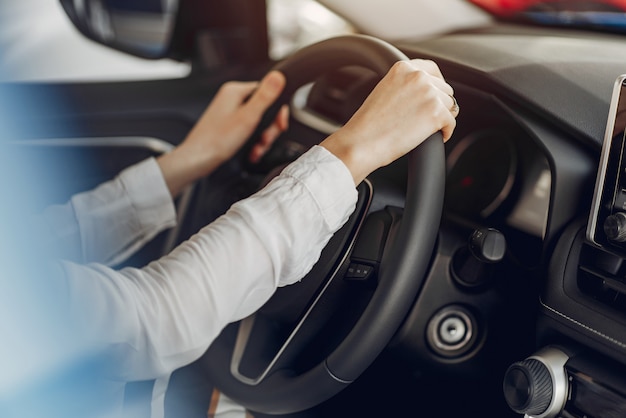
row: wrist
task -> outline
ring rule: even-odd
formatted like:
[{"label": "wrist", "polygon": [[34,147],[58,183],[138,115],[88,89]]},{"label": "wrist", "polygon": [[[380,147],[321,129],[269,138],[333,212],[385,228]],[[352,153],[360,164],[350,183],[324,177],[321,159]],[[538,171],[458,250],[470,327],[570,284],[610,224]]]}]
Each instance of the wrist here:
[{"label": "wrist", "polygon": [[352,175],[355,185],[357,185],[362,181],[373,171],[377,168],[372,166],[367,156],[363,152],[363,146],[358,144],[355,140],[351,139],[339,130],[327,138],[320,144],[344,163]]},{"label": "wrist", "polygon": [[222,163],[218,156],[205,152],[198,152],[185,145],[181,145],[170,152],[157,158],[157,162],[162,172],[164,178],[172,197],[176,196],[187,186],[197,180],[211,173],[217,167]]}]

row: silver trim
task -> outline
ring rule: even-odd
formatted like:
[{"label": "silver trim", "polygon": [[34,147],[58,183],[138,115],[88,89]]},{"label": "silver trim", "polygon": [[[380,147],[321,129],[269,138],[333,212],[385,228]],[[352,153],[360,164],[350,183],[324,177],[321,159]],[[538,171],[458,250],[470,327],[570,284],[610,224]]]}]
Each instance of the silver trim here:
[{"label": "silver trim", "polygon": [[175,148],[173,145],[163,140],[151,137],[131,136],[133,137],[99,137],[55,138],[45,138],[29,139],[13,141],[11,143],[15,145],[38,146],[73,146],[90,147],[105,146],[128,147],[138,147],[147,149],[155,153],[160,154],[168,152]]},{"label": "silver trim", "polygon": [[[136,147],[145,149],[156,154],[163,154],[169,152],[175,148],[171,143],[157,138],[149,137],[133,136],[131,137],[92,137],[60,138],[43,138],[19,140],[10,142],[11,144],[21,146],[31,146],[35,147],[40,146],[65,147]],[[177,225],[170,229],[165,239],[163,250],[164,254],[170,252],[174,247],[178,238],[184,217],[185,217],[189,207],[193,193],[194,186],[190,185],[185,188],[180,195],[176,207]]]},{"label": "silver trim", "polygon": [[[355,244],[359,232],[364,222],[365,216],[363,216],[358,225],[356,231],[348,249],[332,274],[330,278],[316,297],[296,326],[285,341],[270,363],[260,375],[255,378],[251,378],[240,373],[239,367],[247,346],[248,341],[254,325],[254,315],[242,320],[239,325],[238,332],[231,360],[230,369],[231,375],[242,383],[252,386],[257,385],[265,379],[273,367],[277,362],[306,320],[325,292],[338,274],[341,267],[345,262]],[[371,205],[373,194],[373,186],[367,178],[364,182],[368,188],[369,194],[364,210],[366,212]],[[348,383],[336,377],[328,370],[330,376],[343,383]]]},{"label": "silver trim", "polygon": [[354,381],[350,381],[342,379],[336,376],[330,369],[327,362],[328,359],[325,359],[324,362],[324,367],[330,377],[334,380],[340,383],[345,384],[349,384],[353,382]]},{"label": "silver trim", "polygon": [[549,372],[551,377],[553,389],[553,395],[550,403],[548,407],[542,414],[533,416],[525,415],[525,417],[532,418],[550,418],[557,417],[562,411],[565,406],[568,397],[569,389],[569,384],[567,374],[565,369],[565,365],[569,359],[568,355],[560,350],[553,347],[545,347],[527,359],[534,359],[545,365]]},{"label": "silver trim", "polygon": [[612,142],[620,95],[623,83],[626,79],[626,73],[618,77],[614,84],[605,133],[598,172],[594,191],[594,195],[587,228],[586,233],[587,240],[601,248],[601,244],[597,242],[594,235],[597,225],[597,218],[602,204],[601,199],[603,193],[610,151]]},{"label": "silver trim", "polygon": [[307,108],[306,104],[308,96],[313,86],[313,83],[309,83],[299,88],[294,94],[291,103],[291,114],[295,120],[305,125],[322,133],[329,135],[340,129],[342,125],[336,123],[313,112]]}]

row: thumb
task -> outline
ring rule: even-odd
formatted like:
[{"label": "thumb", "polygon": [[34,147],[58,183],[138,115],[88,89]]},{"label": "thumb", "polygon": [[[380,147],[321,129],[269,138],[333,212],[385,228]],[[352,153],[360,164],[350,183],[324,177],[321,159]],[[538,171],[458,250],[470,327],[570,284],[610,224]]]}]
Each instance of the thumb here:
[{"label": "thumb", "polygon": [[258,87],[247,102],[244,107],[260,116],[269,108],[280,95],[285,87],[286,81],[285,76],[281,73],[277,71],[270,71],[261,81]]}]

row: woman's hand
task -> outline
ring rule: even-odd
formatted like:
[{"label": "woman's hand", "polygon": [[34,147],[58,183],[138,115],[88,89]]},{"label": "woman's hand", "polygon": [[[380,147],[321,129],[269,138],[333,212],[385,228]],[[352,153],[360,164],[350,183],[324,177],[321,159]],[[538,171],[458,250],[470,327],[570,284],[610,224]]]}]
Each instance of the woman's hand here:
[{"label": "woman's hand", "polygon": [[360,183],[365,177],[378,168],[387,165],[410,151],[435,132],[442,131],[444,142],[449,139],[456,125],[456,119],[459,109],[453,96],[453,88],[446,83],[438,67],[434,62],[425,60],[413,60],[397,62],[376,87],[346,125],[325,140],[321,144],[344,162],[352,174],[355,184]]},{"label": "woman's hand", "polygon": [[[184,187],[196,180],[209,174],[224,162],[233,157],[255,130],[264,113],[280,95],[285,85],[285,78],[281,73],[274,71],[269,73],[259,82],[229,82],[224,84],[184,141],[173,151],[158,158],[158,162],[172,196],[176,196]],[[272,125],[265,130],[260,140],[252,149],[249,156],[251,162],[257,162],[271,146],[276,138],[288,127],[288,110],[285,105],[278,114]]]}]

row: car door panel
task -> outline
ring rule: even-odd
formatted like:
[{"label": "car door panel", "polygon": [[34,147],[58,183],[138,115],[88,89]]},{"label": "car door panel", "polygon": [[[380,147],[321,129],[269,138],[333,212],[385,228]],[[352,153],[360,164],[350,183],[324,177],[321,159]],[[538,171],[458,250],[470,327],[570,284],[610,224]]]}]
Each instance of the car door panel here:
[{"label": "car door panel", "polygon": [[[21,151],[29,170],[43,180],[53,178],[55,184],[43,187],[34,200],[34,210],[40,210],[48,205],[66,202],[73,194],[89,190],[101,183],[112,178],[125,168],[146,158],[155,157],[172,149],[182,141],[224,81],[235,79],[258,79],[263,73],[264,67],[248,69],[230,69],[210,74],[194,75],[183,79],[131,82],[43,84],[32,83],[7,86],[13,95],[21,98],[10,113],[20,129],[10,143]],[[219,183],[207,181],[217,187],[209,193],[213,204],[200,196],[194,196],[193,187],[188,188],[176,201],[178,220],[177,227],[160,234],[124,265],[140,266],[166,253],[205,223],[213,219],[225,210],[220,193],[230,193],[222,178]],[[204,211],[213,215],[202,217],[200,221],[185,218],[186,213],[198,213],[190,205],[201,206]],[[217,176],[237,176],[237,167],[226,165],[226,169],[218,170]],[[207,185],[200,189],[207,193]],[[231,185],[236,188],[236,178]]]}]

